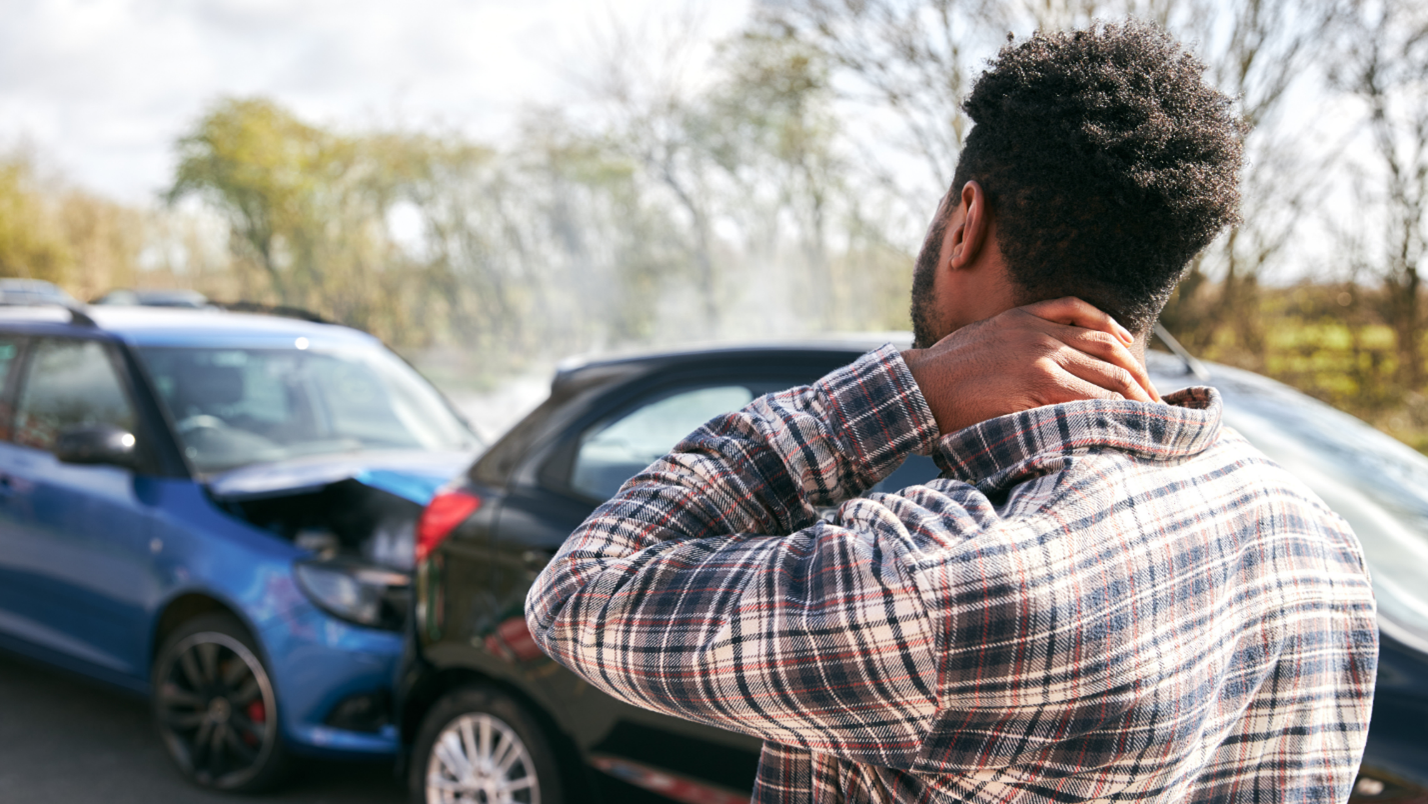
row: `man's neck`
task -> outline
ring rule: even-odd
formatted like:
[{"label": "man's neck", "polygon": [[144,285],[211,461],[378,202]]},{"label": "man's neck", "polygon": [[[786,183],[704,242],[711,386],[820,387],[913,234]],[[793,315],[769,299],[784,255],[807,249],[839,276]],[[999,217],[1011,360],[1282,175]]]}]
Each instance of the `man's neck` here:
[{"label": "man's neck", "polygon": [[1136,335],[1134,340],[1127,348],[1136,359],[1143,365],[1147,362],[1145,356],[1151,332],[1147,332]]}]

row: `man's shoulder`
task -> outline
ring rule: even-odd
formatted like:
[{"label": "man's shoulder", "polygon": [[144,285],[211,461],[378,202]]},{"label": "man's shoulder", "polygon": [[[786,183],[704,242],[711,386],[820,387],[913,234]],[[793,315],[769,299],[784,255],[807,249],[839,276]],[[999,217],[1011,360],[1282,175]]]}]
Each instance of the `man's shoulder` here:
[{"label": "man's shoulder", "polygon": [[1129,520],[1146,524],[1137,527],[1163,526],[1166,521],[1191,520],[1219,529],[1281,527],[1286,516],[1303,525],[1353,536],[1348,524],[1302,479],[1272,459],[1229,426],[1219,426],[1200,450],[1182,455],[1154,457],[1108,444],[1043,462],[1042,471],[1029,473],[1008,490],[1002,507],[1005,518],[1024,520],[1033,527],[1049,524],[1063,528],[1069,515],[1087,529],[1099,522]]},{"label": "man's shoulder", "polygon": [[1204,465],[1199,471],[1212,471],[1211,467],[1221,466],[1223,471],[1236,470],[1236,481],[1245,485],[1245,492],[1258,494],[1272,499],[1301,501],[1308,504],[1325,515],[1339,522],[1343,521],[1316,492],[1297,474],[1267,455],[1233,427],[1225,425],[1202,455]]}]

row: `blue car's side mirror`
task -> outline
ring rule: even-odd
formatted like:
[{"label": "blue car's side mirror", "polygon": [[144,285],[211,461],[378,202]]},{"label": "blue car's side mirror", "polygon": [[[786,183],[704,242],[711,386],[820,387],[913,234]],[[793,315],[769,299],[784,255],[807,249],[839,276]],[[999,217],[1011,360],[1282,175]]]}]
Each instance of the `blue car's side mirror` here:
[{"label": "blue car's side mirror", "polygon": [[131,433],[112,424],[94,424],[66,428],[58,434],[54,448],[55,457],[63,463],[112,465],[137,470],[139,461],[136,449],[136,437]]}]

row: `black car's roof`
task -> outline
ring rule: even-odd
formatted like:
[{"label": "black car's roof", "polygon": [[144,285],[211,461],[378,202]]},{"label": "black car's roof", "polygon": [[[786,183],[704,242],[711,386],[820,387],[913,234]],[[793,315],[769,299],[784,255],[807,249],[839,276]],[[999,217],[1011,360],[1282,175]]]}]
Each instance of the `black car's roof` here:
[{"label": "black car's roof", "polygon": [[819,357],[835,360],[848,360],[890,342],[901,348],[910,348],[911,334],[902,332],[884,333],[855,333],[815,339],[741,344],[698,344],[646,352],[637,352],[623,355],[571,358],[561,363],[552,382],[552,392],[557,393],[588,384],[624,376],[642,375],[676,367],[701,366],[719,362],[744,363],[752,360],[771,363]]}]

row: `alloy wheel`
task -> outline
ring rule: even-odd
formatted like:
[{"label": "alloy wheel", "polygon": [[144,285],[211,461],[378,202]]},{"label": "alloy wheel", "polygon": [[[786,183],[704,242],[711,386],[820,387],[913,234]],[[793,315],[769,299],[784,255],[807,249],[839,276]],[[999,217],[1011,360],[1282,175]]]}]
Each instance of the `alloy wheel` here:
[{"label": "alloy wheel", "polygon": [[425,782],[427,801],[449,804],[540,804],[540,785],[530,752],[514,729],[498,717],[485,713],[465,713],[452,720],[440,733],[431,749]]},{"label": "alloy wheel", "polygon": [[189,635],[166,654],[167,662],[156,676],[155,709],[161,733],[172,755],[193,779],[204,786],[231,789],[242,786],[262,770],[272,752],[277,738],[276,709],[272,687],[266,671],[251,650],[233,637],[219,632],[203,632]]}]

